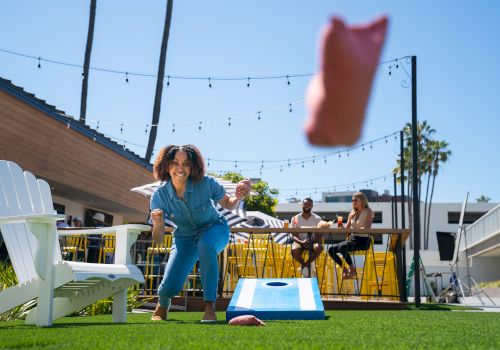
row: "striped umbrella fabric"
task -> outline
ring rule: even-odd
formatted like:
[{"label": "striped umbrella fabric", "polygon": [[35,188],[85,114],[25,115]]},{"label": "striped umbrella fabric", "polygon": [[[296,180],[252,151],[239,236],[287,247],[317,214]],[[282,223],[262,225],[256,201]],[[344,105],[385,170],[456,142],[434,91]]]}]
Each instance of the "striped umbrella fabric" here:
[{"label": "striped umbrella fabric", "polygon": [[[236,227],[245,228],[283,228],[283,221],[263,213],[259,211],[248,211],[245,216],[247,221],[236,225]],[[287,243],[290,237],[290,233],[271,233],[276,243],[283,244]],[[244,240],[249,238],[249,233],[239,232],[233,234],[233,239],[236,240],[240,239]]]},{"label": "striped umbrella fabric", "polygon": [[[240,202],[240,206],[232,211],[227,210],[218,203],[214,203],[217,210],[221,214],[225,217],[230,227],[246,222],[244,209],[243,208],[243,202]],[[155,190],[163,184],[160,180],[155,182],[151,183],[130,189],[130,191],[138,193],[148,197],[152,196]],[[223,186],[229,195],[234,195],[236,190],[236,184],[219,178],[214,178],[217,182]],[[165,222],[166,226],[172,227],[176,227],[174,223],[166,218]]]}]

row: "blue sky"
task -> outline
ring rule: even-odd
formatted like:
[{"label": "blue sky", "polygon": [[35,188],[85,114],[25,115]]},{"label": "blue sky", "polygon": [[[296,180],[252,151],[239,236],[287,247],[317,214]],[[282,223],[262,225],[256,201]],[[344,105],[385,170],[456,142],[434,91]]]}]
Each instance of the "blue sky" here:
[{"label": "blue sky", "polygon": [[[380,14],[389,14],[390,26],[381,62],[416,54],[418,59],[418,120],[427,120],[436,131],[435,138],[449,142],[453,154],[448,163],[443,166],[436,182],[435,202],[461,202],[468,190],[472,199],[484,194],[496,202],[500,201],[500,187],[497,179],[500,168],[495,140],[500,126],[499,111],[500,53],[498,41],[500,4],[490,1],[422,1],[410,3],[398,1],[208,1],[176,0],[174,6],[166,69],[166,75],[198,77],[252,77],[311,73],[316,71],[318,34],[332,14],[340,15],[350,23],[363,23]],[[169,89],[165,86],[156,148],[169,144],[195,143],[210,160],[210,171],[235,170],[235,160],[245,176],[262,178],[281,191],[280,201],[292,196],[320,198],[321,188],[344,190],[370,187],[381,192],[393,189],[391,172],[399,152],[399,141],[391,137],[367,147],[331,157],[324,164],[324,156],[345,148],[319,148],[308,145],[302,130],[306,112],[302,101],[309,78],[291,78],[289,87],[285,80],[251,80],[249,89],[244,81],[213,81],[211,90],[207,80],[171,80]],[[83,65],[90,1],[19,1],[0,2],[0,48],[42,58]],[[123,71],[156,74],[166,5],[166,1],[138,1],[98,0],[91,66]],[[90,75],[87,119],[92,128],[99,122],[99,131],[122,142],[127,139],[127,147],[143,157],[148,138],[145,130],[151,119],[156,78],[131,76],[127,85],[124,75],[92,71]],[[81,69],[43,62],[39,71],[37,61],[0,52],[0,75],[75,117],[79,116],[81,85]],[[401,129],[411,118],[411,90],[400,85],[408,78],[401,69],[388,76],[388,65],[381,65],[376,76],[360,144],[391,134]],[[317,161],[288,167],[286,159],[317,156]],[[275,163],[264,162],[264,169],[260,175],[261,161],[285,160]],[[257,120],[257,111],[261,111],[261,121]],[[233,115],[230,128],[227,119]]]}]

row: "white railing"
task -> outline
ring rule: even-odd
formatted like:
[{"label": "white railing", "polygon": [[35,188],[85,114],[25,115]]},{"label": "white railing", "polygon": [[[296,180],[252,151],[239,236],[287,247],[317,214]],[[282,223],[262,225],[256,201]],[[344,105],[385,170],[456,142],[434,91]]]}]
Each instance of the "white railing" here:
[{"label": "white railing", "polygon": [[[499,204],[484,215],[478,220],[469,226],[466,227],[466,233],[467,243],[468,249],[475,245],[489,238],[494,236],[496,234],[500,233],[500,204]],[[463,240],[460,248],[462,250],[464,249]]]}]

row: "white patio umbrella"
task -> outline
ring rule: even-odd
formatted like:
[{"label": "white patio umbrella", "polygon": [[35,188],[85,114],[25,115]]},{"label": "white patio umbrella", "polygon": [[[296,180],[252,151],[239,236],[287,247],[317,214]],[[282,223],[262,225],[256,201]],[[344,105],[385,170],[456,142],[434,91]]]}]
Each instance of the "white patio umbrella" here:
[{"label": "white patio umbrella", "polygon": [[[248,228],[283,228],[283,221],[266,214],[259,211],[248,211],[244,214],[247,220],[248,221],[240,223],[235,227]],[[270,233],[273,237],[275,242],[280,244],[284,244],[288,241],[289,237],[289,233]],[[250,233],[241,232],[232,234],[235,240],[240,239],[248,239]]]},{"label": "white patio umbrella", "polygon": [[[243,208],[243,202],[240,202],[240,206],[232,211],[227,210],[218,203],[214,203],[217,210],[225,217],[228,222],[229,226],[234,226],[241,223],[246,222],[245,215]],[[153,192],[163,184],[160,180],[155,182],[151,183],[130,189],[130,191],[138,193],[148,197],[152,196]],[[214,178],[217,182],[223,186],[228,194],[233,195],[235,194],[237,184],[218,178]],[[165,221],[166,226],[175,227],[174,223],[167,219]]]}]

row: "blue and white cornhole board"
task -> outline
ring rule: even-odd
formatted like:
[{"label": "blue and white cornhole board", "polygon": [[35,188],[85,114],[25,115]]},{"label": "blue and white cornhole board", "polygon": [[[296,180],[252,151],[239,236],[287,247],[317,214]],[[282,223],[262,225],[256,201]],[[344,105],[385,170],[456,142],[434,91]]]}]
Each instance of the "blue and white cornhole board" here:
[{"label": "blue and white cornhole board", "polygon": [[259,279],[241,278],[238,283],[236,289],[226,312],[226,321],[241,315],[252,315],[264,320],[324,320],[325,317],[324,310],[316,278],[288,278],[266,279]]}]

